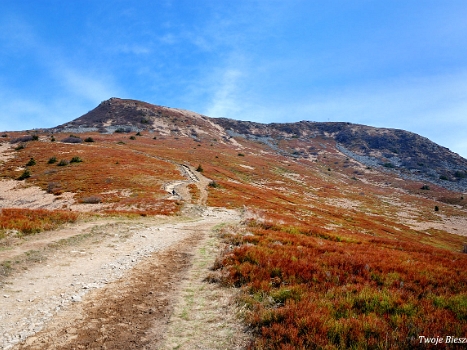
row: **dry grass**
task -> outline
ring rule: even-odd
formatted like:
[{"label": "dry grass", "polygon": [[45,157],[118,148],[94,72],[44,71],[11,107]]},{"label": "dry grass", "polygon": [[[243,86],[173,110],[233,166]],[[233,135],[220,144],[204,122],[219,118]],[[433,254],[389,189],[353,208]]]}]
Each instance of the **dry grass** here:
[{"label": "dry grass", "polygon": [[465,336],[467,332],[467,297],[465,290],[467,256],[413,242],[400,242],[379,238],[368,239],[366,235],[348,234],[344,236],[325,231],[313,225],[296,224],[283,217],[284,224],[278,225],[268,222],[249,221],[243,230],[249,234],[231,235],[227,237],[228,243],[237,247],[225,255],[222,265],[228,274],[224,279],[224,283],[243,288],[244,294],[240,301],[250,310],[245,321],[255,331],[256,339],[251,348],[258,349],[303,349],[327,347],[332,348],[415,348],[418,343],[418,336],[427,334]]},{"label": "dry grass", "polygon": [[200,191],[196,185],[197,184],[190,184],[187,186],[191,197],[191,202],[195,204],[199,202],[200,198]]},{"label": "dry grass", "polygon": [[23,209],[5,208],[0,210],[0,239],[4,236],[6,231],[13,230],[18,231],[20,235],[28,235],[48,230],[54,229],[65,223],[74,223],[78,218],[78,214],[73,212],[68,211],[35,209]]},{"label": "dry grass", "polygon": [[[117,145],[118,136],[112,135],[103,136],[91,134],[95,142],[82,144],[67,144],[56,142],[31,142],[23,149],[16,152],[15,157],[8,160],[2,167],[1,177],[17,179],[23,170],[18,170],[25,166],[30,158],[34,158],[36,165],[27,167],[30,175],[27,181],[53,193],[70,192],[76,193],[75,199],[79,202],[85,202],[90,198],[101,198],[102,203],[116,203],[122,200],[120,193],[130,191],[131,204],[138,203],[150,206],[152,202],[158,202],[164,198],[166,194],[162,187],[164,182],[182,178],[175,165],[136,151],[126,145]],[[53,156],[57,159],[57,163],[48,163]],[[58,166],[58,160],[63,160],[63,166]],[[65,135],[56,135],[57,139],[62,139]]]}]

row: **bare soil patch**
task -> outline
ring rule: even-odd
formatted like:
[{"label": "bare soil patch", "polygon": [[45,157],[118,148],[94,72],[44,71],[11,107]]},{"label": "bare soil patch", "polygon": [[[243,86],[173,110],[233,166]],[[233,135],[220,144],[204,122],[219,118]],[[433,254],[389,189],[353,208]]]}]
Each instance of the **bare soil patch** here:
[{"label": "bare soil patch", "polygon": [[25,186],[24,181],[10,180],[0,180],[0,208],[19,208],[42,209],[62,209],[70,207],[74,202],[73,198],[74,194],[70,193],[64,193],[60,196],[56,196],[52,194],[48,194],[37,186]]}]

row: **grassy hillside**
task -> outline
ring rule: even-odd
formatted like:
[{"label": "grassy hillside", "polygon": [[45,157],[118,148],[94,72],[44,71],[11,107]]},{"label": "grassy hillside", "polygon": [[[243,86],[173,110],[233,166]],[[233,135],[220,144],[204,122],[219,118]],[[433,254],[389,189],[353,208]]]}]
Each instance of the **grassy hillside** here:
[{"label": "grassy hillside", "polygon": [[[37,140],[15,142],[0,168],[0,177],[24,182],[25,186],[36,185],[58,198],[68,192],[74,193],[74,200],[84,205],[79,209],[94,213],[177,214],[184,203],[169,199],[163,184],[184,179],[178,168],[179,163],[198,168],[212,181],[208,188],[207,205],[242,209],[245,213],[245,222],[235,229],[225,230],[224,238],[231,248],[224,252],[216,267],[220,271],[218,281],[242,289],[240,302],[247,308],[244,321],[255,333],[254,349],[365,348],[406,348],[423,347],[418,336],[467,336],[466,255],[462,253],[467,216],[463,194],[449,191],[435,185],[402,179],[389,172],[382,172],[354,161],[338,151],[330,138],[315,138],[310,146],[316,148],[313,157],[289,157],[301,144],[294,138],[281,140],[279,146],[285,153],[277,152],[266,144],[239,137],[228,140],[208,134],[191,137],[142,131],[138,136],[135,132],[107,134],[83,133],[71,140],[69,134],[38,134]],[[13,141],[24,134],[10,134],[3,142]],[[198,198],[197,187],[190,186],[191,197]]]}]

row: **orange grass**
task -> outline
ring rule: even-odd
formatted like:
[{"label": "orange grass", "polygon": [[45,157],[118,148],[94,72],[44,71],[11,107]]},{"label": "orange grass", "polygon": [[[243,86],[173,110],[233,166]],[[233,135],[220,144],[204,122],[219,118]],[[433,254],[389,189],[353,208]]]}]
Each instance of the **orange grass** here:
[{"label": "orange grass", "polygon": [[[175,165],[152,156],[132,149],[126,144],[120,145],[116,143],[124,136],[90,134],[96,142],[79,144],[67,144],[56,142],[29,142],[24,149],[15,152],[15,157],[4,163],[1,172],[1,177],[17,179],[22,172],[18,167],[24,167],[30,158],[34,158],[36,165],[26,167],[32,176],[25,183],[35,184],[52,193],[59,194],[66,191],[76,193],[75,198],[78,202],[90,197],[100,197],[103,203],[117,203],[123,200],[140,203],[148,206],[161,200],[167,195],[163,188],[163,184],[168,181],[183,179]],[[61,159],[69,161],[74,157],[82,158],[82,162],[69,164],[64,166],[57,166]],[[57,162],[49,164],[49,158],[56,157]],[[65,135],[55,135],[58,140],[62,139]]]},{"label": "orange grass", "polygon": [[368,240],[366,236],[354,234],[341,237],[331,232],[325,232],[312,224],[288,224],[279,225],[267,222],[250,221],[245,224],[250,235],[231,235],[228,241],[237,247],[224,257],[223,264],[226,273],[224,282],[244,289],[242,301],[249,309],[246,320],[257,335],[251,349],[369,348],[415,348],[419,346],[419,335],[466,337],[467,333],[467,288],[466,256],[416,243],[402,242],[395,243],[391,240],[376,238]]},{"label": "orange grass", "polygon": [[191,202],[195,204],[198,203],[198,202],[200,198],[200,192],[196,184],[190,184],[187,186],[191,197]]},{"label": "orange grass", "polygon": [[31,209],[19,209],[5,208],[0,210],[0,231],[11,230],[18,230],[21,234],[26,235],[37,233],[42,231],[54,229],[65,223],[74,223],[78,218],[78,214],[73,212],[57,210]]},{"label": "orange grass", "polygon": [[[257,209],[256,215],[264,219],[248,221],[241,229],[251,234],[230,236],[229,241],[236,248],[224,255],[225,282],[245,289],[241,302],[250,309],[246,320],[257,336],[251,348],[262,349],[359,348],[413,348],[418,346],[417,335],[440,336],[446,335],[467,336],[466,256],[459,253],[465,238],[440,230],[417,230],[404,223],[404,217],[416,222],[440,222],[441,216],[465,216],[465,212],[445,202],[457,195],[434,186],[431,191],[420,191],[421,184],[396,178],[392,175],[368,170],[335,151],[333,143],[328,139],[282,140],[278,144],[290,154],[311,146],[317,150],[316,159],[293,159],[273,152],[269,146],[242,139],[236,140],[241,146],[218,142],[205,136],[196,142],[189,138],[158,135],[157,140],[143,132],[143,136],[130,141],[127,135],[92,135],[95,142],[90,145],[63,145],[46,143],[39,148],[31,141],[26,148],[16,152],[16,158],[6,162],[2,176],[17,178],[20,174],[16,169],[34,158],[36,165],[28,167],[32,176],[25,182],[39,184],[45,189],[49,181],[58,181],[64,189],[78,193],[78,197],[100,195],[106,203],[115,203],[109,213],[115,212],[142,215],[151,210],[167,209],[174,214],[180,206],[174,202],[162,204],[166,195],[162,189],[163,182],[182,179],[174,164],[202,165],[204,175],[219,184],[209,188],[208,205],[223,207]],[[66,154],[67,160],[78,155],[84,162],[61,168],[45,164],[51,155],[61,159],[61,154]],[[433,211],[435,204],[440,207],[439,215]],[[130,194],[115,193],[130,188]]]}]

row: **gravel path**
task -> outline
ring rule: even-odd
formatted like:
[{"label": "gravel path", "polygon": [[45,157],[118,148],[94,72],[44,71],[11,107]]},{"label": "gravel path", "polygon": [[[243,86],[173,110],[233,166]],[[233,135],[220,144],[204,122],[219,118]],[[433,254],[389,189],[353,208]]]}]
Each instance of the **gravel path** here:
[{"label": "gravel path", "polygon": [[[185,243],[185,250],[195,246],[196,241],[195,236],[200,237],[217,224],[225,222],[234,222],[239,220],[237,212],[220,209],[206,208],[199,219],[182,222],[180,218],[175,218],[173,223],[149,225],[143,222],[111,224],[98,228],[102,234],[92,235],[80,243],[68,245],[48,252],[43,255],[39,252],[32,254],[31,265],[27,270],[16,273],[4,280],[0,289],[0,348],[10,349],[23,342],[23,346],[30,346],[42,334],[55,319],[66,318],[67,311],[83,303],[95,300],[96,293],[106,290],[116,283],[122,283],[140,269],[140,277],[157,268],[158,264],[154,262],[152,267],[140,268],[142,266],[158,259],[156,255],[167,251],[184,241],[191,239],[190,243]],[[182,269],[188,262],[186,253],[170,266],[170,260],[161,271]],[[112,299],[112,293],[117,293],[121,288],[109,289],[104,298]],[[126,294],[131,295],[134,291],[126,287]],[[170,256],[178,256],[174,253]]]}]

